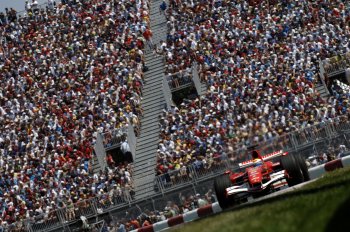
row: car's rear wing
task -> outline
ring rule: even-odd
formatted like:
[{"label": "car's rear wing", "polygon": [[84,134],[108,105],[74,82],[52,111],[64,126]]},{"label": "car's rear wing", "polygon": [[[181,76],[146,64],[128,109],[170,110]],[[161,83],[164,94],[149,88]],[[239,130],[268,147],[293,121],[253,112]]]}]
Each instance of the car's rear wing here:
[{"label": "car's rear wing", "polygon": [[[266,155],[264,156],[262,156],[262,160],[265,161],[272,159],[279,156],[287,155],[287,152],[283,152],[283,150],[280,150]],[[244,168],[252,165],[255,162],[252,160],[247,160],[249,161],[245,161],[241,163],[239,163],[239,167],[242,168]]]}]

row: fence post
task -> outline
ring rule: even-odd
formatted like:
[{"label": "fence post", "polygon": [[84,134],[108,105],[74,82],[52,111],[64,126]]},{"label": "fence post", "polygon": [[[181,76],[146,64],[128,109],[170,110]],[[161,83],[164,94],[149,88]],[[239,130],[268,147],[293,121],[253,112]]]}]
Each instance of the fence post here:
[{"label": "fence post", "polygon": [[66,220],[65,219],[67,218],[65,218],[63,210],[67,208],[65,206],[64,208],[60,208],[56,210],[56,213],[60,222],[61,223],[63,228],[65,227]]},{"label": "fence post", "polygon": [[161,176],[156,176],[155,178],[157,186],[158,186],[158,188],[162,194],[163,197],[164,195],[164,187],[163,183],[161,179]]},{"label": "fence post", "polygon": [[325,125],[325,129],[327,137],[330,138],[331,138],[333,134],[332,130],[333,132],[332,128],[333,129],[332,127],[334,122],[330,123],[328,123]]},{"label": "fence post", "polygon": [[296,141],[295,134],[296,133],[293,133],[289,135],[289,138],[294,149],[295,150],[296,150],[298,146]]},{"label": "fence post", "polygon": [[89,200],[91,205],[92,205],[93,210],[96,216],[97,214],[98,216],[98,207],[97,206],[98,196],[95,197]]},{"label": "fence post", "polygon": [[190,173],[193,173],[193,179],[192,179],[194,183],[197,183],[198,178],[198,174],[196,168],[192,165],[189,167]]},{"label": "fence post", "polygon": [[25,220],[24,225],[25,223],[25,227],[28,232],[33,232],[32,225],[31,227],[30,220]]}]

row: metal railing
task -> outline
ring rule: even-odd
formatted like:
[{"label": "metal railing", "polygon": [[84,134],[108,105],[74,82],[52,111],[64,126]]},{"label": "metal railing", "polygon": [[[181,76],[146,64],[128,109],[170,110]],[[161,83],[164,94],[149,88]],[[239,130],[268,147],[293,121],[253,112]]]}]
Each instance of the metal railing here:
[{"label": "metal railing", "polygon": [[323,63],[322,61],[319,61],[319,74],[321,83],[324,87],[324,88],[326,91],[327,95],[330,95],[330,93],[327,86],[325,79],[325,72],[324,68]]},{"label": "metal railing", "polygon": [[128,131],[128,126],[124,126],[126,127],[116,128],[110,131],[106,132],[100,134],[101,137],[103,142],[103,146],[104,146],[106,150],[110,149],[116,146],[120,146],[121,143],[124,142],[127,137]]},{"label": "metal railing", "polygon": [[348,53],[347,53],[335,56],[330,58],[326,60],[323,60],[321,64],[322,64],[324,72],[326,73],[328,77],[334,76],[341,73],[345,72],[346,69],[350,67],[350,52]]},{"label": "metal railing", "polygon": [[98,232],[102,232],[104,228],[105,224],[105,222],[106,221],[102,220],[95,223],[91,224],[90,223],[90,228],[94,231]]},{"label": "metal railing", "polygon": [[166,76],[167,82],[172,93],[173,92],[178,91],[178,90],[186,88],[193,85],[194,84],[192,78],[193,77],[185,72],[176,72],[178,73],[171,74]]}]

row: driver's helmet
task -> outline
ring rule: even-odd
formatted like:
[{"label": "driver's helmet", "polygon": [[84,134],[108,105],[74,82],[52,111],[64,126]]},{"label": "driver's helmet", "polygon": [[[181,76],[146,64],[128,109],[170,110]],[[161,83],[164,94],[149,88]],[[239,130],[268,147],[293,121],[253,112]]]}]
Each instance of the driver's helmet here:
[{"label": "driver's helmet", "polygon": [[255,163],[252,165],[256,166],[254,167],[262,165],[263,162],[262,161],[260,158],[256,158],[258,159],[253,159],[253,163]]},{"label": "driver's helmet", "polygon": [[254,150],[252,153],[252,157],[254,165],[254,166],[258,166],[262,165],[263,161],[262,162],[262,158],[258,151]]}]

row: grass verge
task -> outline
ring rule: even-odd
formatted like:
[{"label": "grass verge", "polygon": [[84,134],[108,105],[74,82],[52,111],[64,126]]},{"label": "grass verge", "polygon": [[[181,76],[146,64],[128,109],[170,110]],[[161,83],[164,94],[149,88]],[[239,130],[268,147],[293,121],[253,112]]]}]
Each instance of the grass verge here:
[{"label": "grass verge", "polygon": [[265,231],[268,232],[292,232],[296,231],[301,232],[312,232],[323,231],[327,232],[334,231],[350,231],[350,168],[343,168],[327,174],[318,180],[295,191],[283,195],[276,198],[267,200],[252,206],[211,216],[202,220],[189,223],[179,227],[173,228],[171,232],[209,232],[213,231],[228,232],[248,232],[252,231],[261,232]]}]

